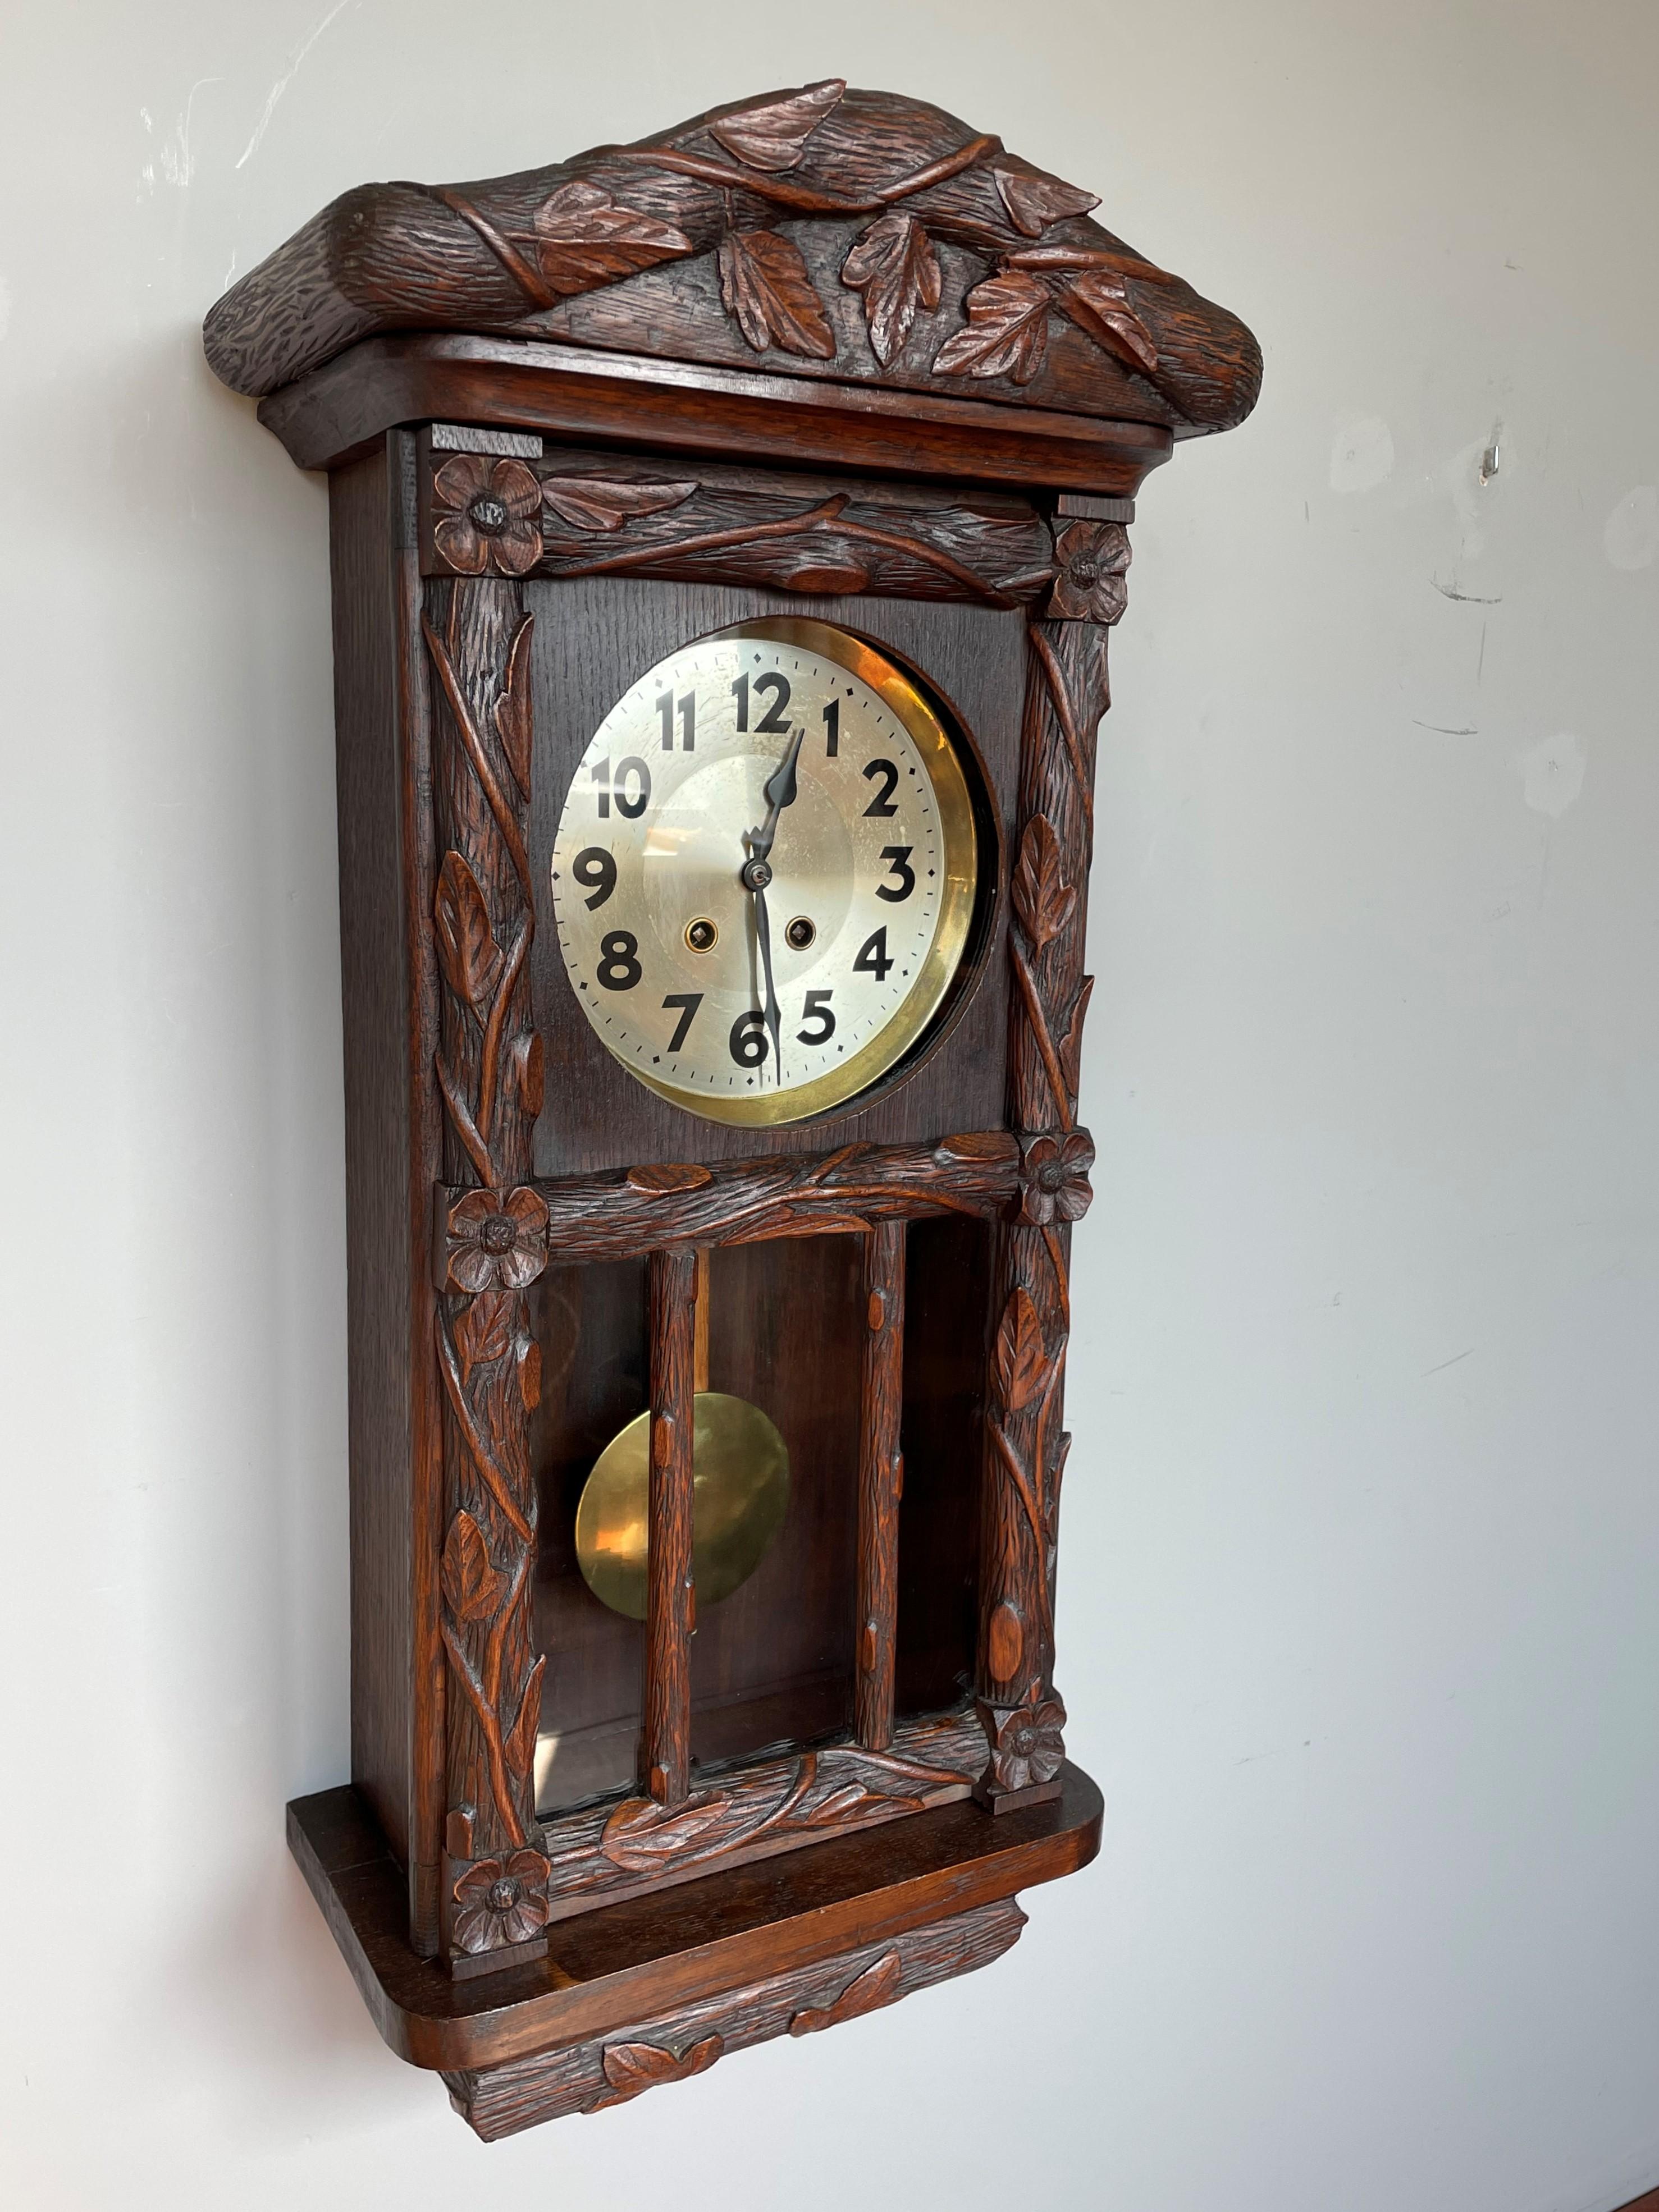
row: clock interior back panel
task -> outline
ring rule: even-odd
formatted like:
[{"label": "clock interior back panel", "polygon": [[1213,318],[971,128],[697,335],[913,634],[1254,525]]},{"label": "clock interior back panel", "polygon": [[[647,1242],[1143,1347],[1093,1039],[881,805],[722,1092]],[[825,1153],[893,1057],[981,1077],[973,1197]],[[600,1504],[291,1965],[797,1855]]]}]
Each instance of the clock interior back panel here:
[{"label": "clock interior back panel", "polygon": [[[691,1647],[693,1758],[703,1766],[840,1732],[850,1721],[853,1695],[860,1373],[864,1306],[858,1239],[833,1236],[717,1250],[710,1257],[709,1386],[757,1404],[779,1427],[790,1456],[790,1501],[781,1532],[752,1577],[726,1601],[702,1609]],[[635,1262],[549,1271],[532,1294],[544,1358],[543,1396],[531,1437],[541,1512],[535,1605],[538,1647],[549,1654],[538,1759],[538,1808],[544,1814],[634,1784],[642,1703],[643,1626],[604,1606],[583,1581],[574,1551],[574,1519],[583,1483],[605,1444],[647,1405],[644,1267]]]},{"label": "clock interior back panel", "polygon": [[594,1171],[647,1160],[712,1160],[832,1147],[852,1141],[925,1142],[957,1131],[1003,1126],[1006,1085],[1006,960],[1001,930],[996,927],[939,1043],[892,1087],[864,1107],[783,1130],[729,1127],[693,1115],[646,1090],[604,1048],[577,1004],[560,957],[548,872],[557,823],[574,770],[599,721],[647,667],[685,643],[732,623],[768,614],[811,615],[861,633],[902,654],[945,702],[976,749],[1006,847],[1015,806],[1024,667],[1022,614],[938,603],[865,598],[817,600],[755,591],[616,577],[527,584],[526,603],[536,613],[533,671],[536,748],[531,849],[538,911],[532,970],[535,1016],[547,1049],[546,1103],[536,1133],[535,1172],[547,1176]]}]

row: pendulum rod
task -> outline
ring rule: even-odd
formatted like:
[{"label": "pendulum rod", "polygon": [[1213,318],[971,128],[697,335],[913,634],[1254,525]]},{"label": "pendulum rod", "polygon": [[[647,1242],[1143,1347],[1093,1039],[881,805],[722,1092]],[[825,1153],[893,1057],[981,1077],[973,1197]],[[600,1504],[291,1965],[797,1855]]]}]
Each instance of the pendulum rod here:
[{"label": "pendulum rod", "polygon": [[906,1229],[902,1222],[882,1223],[862,1237],[867,1323],[862,1358],[857,1556],[857,1662],[855,1701],[855,1739],[866,1749],[885,1750],[892,1741],[895,1695],[898,1524],[902,1482],[900,1428],[902,1407]]}]

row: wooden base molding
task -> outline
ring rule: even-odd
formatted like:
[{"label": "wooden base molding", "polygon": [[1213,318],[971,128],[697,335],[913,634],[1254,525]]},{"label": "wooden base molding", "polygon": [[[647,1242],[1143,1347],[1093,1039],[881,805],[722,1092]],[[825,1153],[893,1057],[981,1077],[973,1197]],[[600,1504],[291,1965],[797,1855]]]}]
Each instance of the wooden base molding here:
[{"label": "wooden base molding", "polygon": [[[666,2037],[678,2069],[688,2072],[678,2022],[722,1999],[734,2012],[741,1993],[766,1990],[769,2021],[787,1999],[771,1992],[806,1976],[790,2014],[822,2013],[798,2032],[874,2007],[847,1997],[851,1983],[899,1948],[899,1990],[984,1963],[995,1954],[975,1915],[1087,1864],[1097,1853],[1103,1802],[1094,1782],[1068,1763],[1059,1797],[990,1819],[972,1802],[957,1802],[759,1864],[710,1875],[663,1894],[611,1905],[550,1926],[547,1955],[476,1979],[453,1979],[441,1963],[417,1957],[409,1945],[406,1877],[357,1793],[348,1786],[293,1802],[288,1808],[289,1842],[384,2039],[398,2055],[417,2065],[464,2077],[580,2049],[653,2039],[643,2022]],[[975,1918],[973,1936],[939,1937],[922,1953],[903,1939]]]},{"label": "wooden base molding", "polygon": [[483,2139],[492,2141],[552,2118],[603,2109],[660,2085],[689,2078],[730,2053],[782,2035],[803,2036],[877,2010],[918,1990],[989,1964],[1013,1946],[1027,1917],[1012,1899],[1004,1899],[881,1942],[870,1943],[789,1973],[777,1974],[655,2018],[632,2022],[613,2035],[569,2045],[533,2058],[493,2069],[445,2073],[453,2106]]}]

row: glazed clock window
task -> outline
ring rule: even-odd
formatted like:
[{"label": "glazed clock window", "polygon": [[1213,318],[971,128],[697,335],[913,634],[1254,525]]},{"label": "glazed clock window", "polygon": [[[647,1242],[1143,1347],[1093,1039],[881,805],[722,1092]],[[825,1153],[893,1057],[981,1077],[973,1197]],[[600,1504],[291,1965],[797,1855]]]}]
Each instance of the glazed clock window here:
[{"label": "glazed clock window", "polygon": [[552,890],[561,952],[571,987],[599,1039],[643,1084],[690,1110],[727,1123],[780,1123],[821,1114],[865,1092],[910,1054],[939,1015],[963,961],[977,889],[977,843],[966,775],[950,734],[913,679],[866,641],[824,623],[793,619],[751,623],[688,645],[648,670],[605,717],[568,786],[551,862]]}]

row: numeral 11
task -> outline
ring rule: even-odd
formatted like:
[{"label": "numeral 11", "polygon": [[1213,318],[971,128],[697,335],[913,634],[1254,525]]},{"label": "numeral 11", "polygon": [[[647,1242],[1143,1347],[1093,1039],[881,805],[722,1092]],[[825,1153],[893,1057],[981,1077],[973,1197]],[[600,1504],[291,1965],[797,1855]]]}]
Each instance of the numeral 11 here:
[{"label": "numeral 11", "polygon": [[[689,693],[681,696],[678,702],[678,711],[680,721],[682,749],[689,752],[695,750],[695,695]],[[666,691],[658,698],[656,704],[661,720],[661,749],[669,752],[674,749],[673,718],[676,709],[672,694]]]}]

